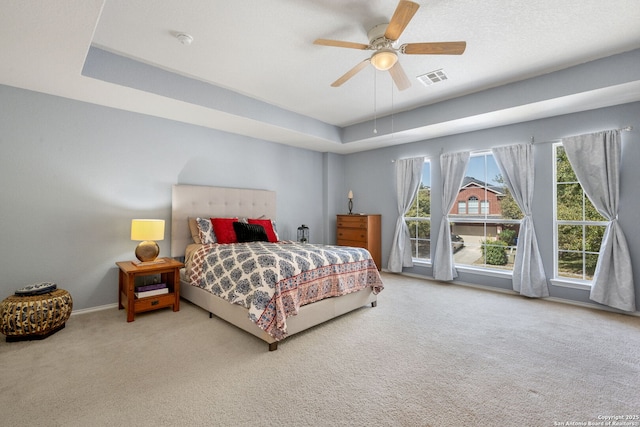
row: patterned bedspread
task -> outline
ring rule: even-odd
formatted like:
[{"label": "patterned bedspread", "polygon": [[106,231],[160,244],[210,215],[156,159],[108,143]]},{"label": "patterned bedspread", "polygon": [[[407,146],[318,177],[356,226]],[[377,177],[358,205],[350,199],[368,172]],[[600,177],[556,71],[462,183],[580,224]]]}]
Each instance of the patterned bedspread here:
[{"label": "patterned bedspread", "polygon": [[275,339],[279,340],[287,336],[286,317],[297,314],[300,306],[326,298],[355,292],[370,286],[376,294],[384,288],[378,271],[368,251],[361,248],[280,242],[276,243],[252,242],[250,243],[218,244],[202,245],[187,263],[190,284],[203,288],[228,301],[248,308],[250,319]]}]

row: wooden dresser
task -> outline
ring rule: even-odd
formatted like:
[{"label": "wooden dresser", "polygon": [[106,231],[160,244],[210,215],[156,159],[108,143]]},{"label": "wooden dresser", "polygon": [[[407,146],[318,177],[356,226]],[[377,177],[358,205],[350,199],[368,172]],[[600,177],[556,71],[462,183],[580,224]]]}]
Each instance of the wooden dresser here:
[{"label": "wooden dresser", "polygon": [[379,271],[381,268],[381,214],[372,215],[364,214],[354,214],[352,215],[337,215],[337,245],[359,247],[366,248],[370,253]]}]

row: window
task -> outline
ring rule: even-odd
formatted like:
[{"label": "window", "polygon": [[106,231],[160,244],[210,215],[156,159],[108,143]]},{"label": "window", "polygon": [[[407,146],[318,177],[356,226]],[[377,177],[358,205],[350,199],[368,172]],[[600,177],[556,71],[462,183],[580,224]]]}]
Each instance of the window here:
[{"label": "window", "polygon": [[464,201],[459,201],[458,204],[458,213],[461,214],[466,214],[466,202]]},{"label": "window", "polygon": [[561,143],[556,143],[554,147],[555,160],[554,199],[554,238],[555,242],[554,277],[586,282],[592,280],[599,254],[599,250],[607,223],[605,218],[599,214],[584,192],[574,173]]},{"label": "window", "polygon": [[[516,243],[522,213],[506,187],[499,169],[491,152],[485,152],[471,154],[464,180],[458,195],[457,214],[455,205],[449,213],[452,237],[452,247],[455,266],[468,266],[474,268],[508,270],[512,270],[515,257]],[[460,207],[466,202],[466,211]]]},{"label": "window", "polygon": [[471,215],[477,214],[479,213],[478,206],[478,198],[474,196],[471,196],[468,200],[468,213]]},{"label": "window", "polygon": [[419,260],[430,260],[430,197],[431,193],[430,176],[430,163],[427,159],[423,166],[422,181],[413,204],[405,216],[405,219],[410,235],[412,251],[412,258]]}]

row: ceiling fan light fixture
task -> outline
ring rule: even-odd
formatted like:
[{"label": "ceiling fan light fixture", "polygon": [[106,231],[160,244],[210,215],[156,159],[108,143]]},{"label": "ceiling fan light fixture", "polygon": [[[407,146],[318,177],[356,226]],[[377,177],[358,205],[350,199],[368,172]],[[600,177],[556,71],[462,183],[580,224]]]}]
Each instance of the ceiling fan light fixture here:
[{"label": "ceiling fan light fixture", "polygon": [[398,60],[397,54],[394,50],[387,48],[382,48],[375,52],[370,59],[372,64],[377,70],[384,71],[388,70],[394,66]]}]

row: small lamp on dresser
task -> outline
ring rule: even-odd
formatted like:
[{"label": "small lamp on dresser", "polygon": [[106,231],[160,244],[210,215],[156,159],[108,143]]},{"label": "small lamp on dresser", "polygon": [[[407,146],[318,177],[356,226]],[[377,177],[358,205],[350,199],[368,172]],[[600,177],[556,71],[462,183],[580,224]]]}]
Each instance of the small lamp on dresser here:
[{"label": "small lamp on dresser", "polygon": [[352,214],[353,206],[353,192],[350,190],[348,193],[348,206],[350,216]]},{"label": "small lamp on dresser", "polygon": [[156,242],[164,239],[164,228],[165,224],[164,220],[156,219],[133,219],[131,223],[131,240],[137,241],[141,241],[136,248],[135,253],[136,257],[140,262],[133,262],[138,265],[145,263],[157,263],[156,259],[159,254],[160,249]]}]

